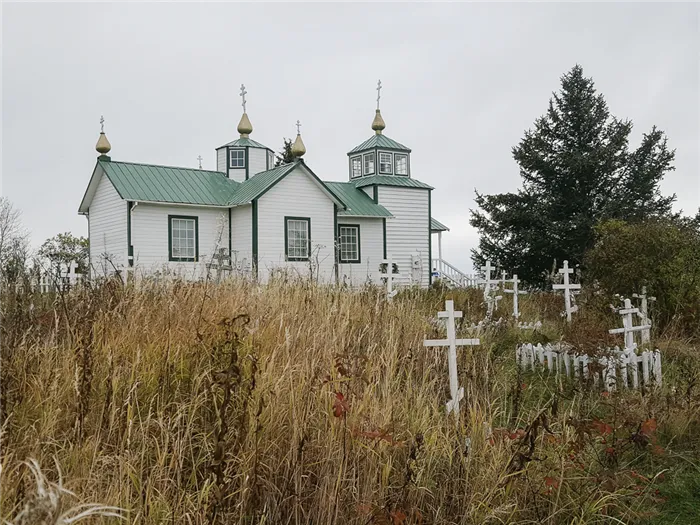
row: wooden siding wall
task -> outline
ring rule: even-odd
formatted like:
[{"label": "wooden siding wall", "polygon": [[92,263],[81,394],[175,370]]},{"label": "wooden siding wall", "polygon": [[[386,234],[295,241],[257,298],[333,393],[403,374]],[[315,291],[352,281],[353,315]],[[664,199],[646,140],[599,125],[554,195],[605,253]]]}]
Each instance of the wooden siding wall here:
[{"label": "wooden siding wall", "polygon": [[234,169],[228,169],[228,177],[233,180],[240,182],[244,182],[246,179],[246,172],[245,168],[236,168]]},{"label": "wooden siding wall", "polygon": [[339,263],[339,279],[340,283],[347,282],[353,285],[362,285],[369,281],[381,285],[379,273],[379,266],[383,258],[383,230],[382,219],[358,218],[338,216],[338,225],[348,224],[359,225],[360,229],[360,247],[361,263]]},{"label": "wooden siding wall", "polygon": [[[134,265],[137,276],[147,275],[156,271],[171,271],[187,279],[197,279],[206,276],[206,263],[210,262],[216,248],[228,248],[228,209],[185,206],[172,206],[140,203],[132,209],[132,244],[134,248]],[[199,260],[195,262],[177,262],[169,261],[169,242],[168,215],[193,216],[198,217],[198,232]]]},{"label": "wooden siding wall", "polygon": [[399,266],[399,271],[402,275],[400,282],[404,284],[411,284],[412,269],[411,264],[411,255],[417,255],[419,251],[422,263],[421,286],[429,286],[430,270],[429,241],[430,237],[429,228],[429,202],[430,194],[429,190],[411,188],[380,186],[378,196],[379,203],[389,210],[395,218],[386,220],[387,242],[387,255],[392,255],[393,259]]},{"label": "wooden siding wall", "polygon": [[250,147],[248,151],[249,167],[249,177],[252,177],[254,174],[262,172],[267,170],[267,150],[259,148],[254,148]]},{"label": "wooden siding wall", "polygon": [[231,213],[231,239],[232,251],[237,252],[231,255],[238,260],[246,259],[247,262],[252,265],[252,205],[248,204],[232,208]]},{"label": "wooden siding wall", "polygon": [[217,152],[217,165],[216,170],[221,172],[226,173],[227,169],[227,148],[220,148]]},{"label": "wooden siding wall", "polygon": [[106,260],[107,256],[118,269],[126,265],[127,249],[127,204],[119,195],[107,177],[103,174],[100,179],[98,186],[89,209],[89,223],[90,259],[92,276],[104,276],[114,273],[114,267]]},{"label": "wooden siding wall", "polygon": [[303,276],[309,277],[309,262],[289,262],[285,260],[285,216],[306,217],[311,218],[311,237],[312,259],[316,259],[317,246],[322,245],[317,255],[319,263],[319,282],[333,282],[335,278],[334,237],[334,205],[326,193],[307,175],[298,168],[289,174],[259,199],[258,204],[258,276],[263,283],[268,279],[269,272],[275,268],[284,267],[294,270]]}]

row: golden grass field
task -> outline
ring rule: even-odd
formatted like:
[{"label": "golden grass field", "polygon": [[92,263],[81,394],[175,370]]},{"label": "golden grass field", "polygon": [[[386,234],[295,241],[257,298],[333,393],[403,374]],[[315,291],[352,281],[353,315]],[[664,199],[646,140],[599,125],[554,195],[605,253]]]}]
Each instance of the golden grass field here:
[{"label": "golden grass field", "polygon": [[[59,523],[57,515],[87,503],[119,507],[128,524],[270,523],[281,524],[689,523],[700,514],[700,483],[693,482],[700,473],[700,371],[697,342],[663,334],[656,341],[664,356],[664,387],[653,391],[620,391],[607,395],[588,385],[517,371],[513,360],[516,343],[564,339],[582,347],[613,341],[605,332],[620,320],[585,306],[571,327],[565,327],[559,315],[564,300],[552,294],[521,297],[522,319],[544,321],[538,334],[506,326],[481,334],[481,347],[458,349],[459,376],[466,393],[458,423],[444,412],[449,395],[446,349],[422,347],[424,337],[445,337],[433,317],[450,297],[469,323],[483,317],[480,291],[406,290],[388,304],[378,289],[352,291],[300,283],[256,284],[236,280],[220,285],[174,283],[125,288],[112,283],[55,297],[6,297],[3,321],[1,518],[26,524],[31,510],[46,523]],[[29,459],[35,459],[48,480],[66,487],[57,508],[38,497]],[[116,517],[91,517],[89,523],[118,523]],[[511,305],[504,298],[500,313],[507,317]]]}]

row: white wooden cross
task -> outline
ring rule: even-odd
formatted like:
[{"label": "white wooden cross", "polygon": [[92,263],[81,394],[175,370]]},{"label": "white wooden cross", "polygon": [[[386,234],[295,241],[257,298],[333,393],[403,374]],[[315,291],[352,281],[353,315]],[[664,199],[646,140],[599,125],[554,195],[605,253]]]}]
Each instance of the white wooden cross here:
[{"label": "white wooden cross", "polygon": [[216,282],[219,283],[221,282],[222,273],[225,271],[232,271],[231,258],[226,248],[220,248],[217,253],[212,256],[212,260],[217,262],[207,263],[206,267],[210,270],[212,268],[216,270]]},{"label": "white wooden cross", "polygon": [[634,349],[634,332],[639,332],[650,329],[652,327],[646,324],[635,326],[633,324],[633,314],[640,314],[639,309],[632,307],[630,299],[624,299],[624,308],[619,310],[618,313],[622,315],[623,327],[609,330],[610,334],[624,333],[625,349]]},{"label": "white wooden cross", "polygon": [[380,271],[381,278],[386,279],[387,295],[387,300],[392,300],[394,296],[399,292],[393,289],[394,278],[401,277],[401,273],[393,273],[393,263],[392,256],[388,254],[388,257],[382,261],[382,265],[385,265],[386,271]]},{"label": "white wooden cross", "polygon": [[518,303],[518,295],[522,295],[527,294],[527,291],[518,291],[518,284],[520,281],[515,273],[512,280],[506,281],[504,278],[504,282],[510,282],[514,283],[512,289],[504,289],[503,292],[513,294],[513,317],[518,320],[519,316]]},{"label": "white wooden cross", "polygon": [[484,273],[484,278],[481,282],[484,286],[484,300],[486,301],[488,297],[490,292],[490,288],[491,284],[497,283],[499,281],[491,281],[491,273],[495,270],[491,266],[490,260],[487,260],[485,266],[482,266],[481,269]]},{"label": "white wooden cross", "polygon": [[568,322],[571,322],[571,314],[579,310],[576,305],[572,306],[571,301],[571,290],[581,290],[581,284],[574,284],[569,282],[569,275],[573,273],[573,269],[568,267],[568,262],[566,259],[563,263],[563,268],[558,270],[558,273],[563,274],[563,284],[553,284],[553,290],[564,290],[565,310],[566,317]]},{"label": "white wooden cross", "polygon": [[448,414],[453,410],[457,421],[459,418],[459,402],[464,396],[464,389],[459,387],[458,380],[456,349],[457,346],[475,346],[480,344],[480,339],[456,339],[455,319],[462,317],[462,311],[454,311],[453,300],[446,300],[445,305],[446,311],[438,312],[438,318],[442,318],[446,319],[447,333],[447,339],[443,340],[424,340],[424,347],[448,347],[448,364],[451,400],[447,402],[446,406]]},{"label": "white wooden cross", "polygon": [[[652,296],[651,297],[647,296],[647,291],[646,286],[643,286],[641,294],[633,294],[631,297],[641,299],[640,312],[643,320],[642,322],[647,325],[651,325],[651,320],[649,316],[648,307],[648,301],[656,301],[656,297]],[[646,329],[641,331],[641,340],[642,344],[649,343],[650,341],[650,330]]]},{"label": "white wooden cross", "polygon": [[78,281],[83,275],[76,272],[78,266],[75,261],[71,261],[66,272],[62,272],[62,275],[61,275],[64,286],[65,289],[67,283],[68,288],[72,288],[76,285]]}]

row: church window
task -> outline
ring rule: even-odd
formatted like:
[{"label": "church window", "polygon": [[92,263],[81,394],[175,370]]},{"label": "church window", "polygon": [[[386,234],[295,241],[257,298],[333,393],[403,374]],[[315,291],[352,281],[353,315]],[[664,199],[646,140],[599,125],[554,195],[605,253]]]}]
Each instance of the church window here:
[{"label": "church window", "polygon": [[408,175],[407,164],[407,156],[403,155],[395,154],[395,175]]},{"label": "church window", "polygon": [[379,155],[379,174],[392,174],[392,153],[385,153],[381,152]]},{"label": "church window", "polygon": [[362,176],[362,158],[359,156],[351,158],[351,178],[357,178]]},{"label": "church window", "polygon": [[359,225],[339,225],[338,237],[339,253],[339,259],[341,263],[360,263],[360,234]]},{"label": "church window", "polygon": [[231,149],[230,152],[230,168],[245,168],[245,151],[242,149]]},{"label": "church window", "polygon": [[310,218],[289,217],[285,217],[285,254],[288,261],[308,261],[310,256]]},{"label": "church window", "polygon": [[375,173],[375,157],[374,153],[370,153],[363,156],[364,166],[364,175],[371,175]]},{"label": "church window", "polygon": [[184,216],[168,215],[169,231],[169,260],[179,262],[195,262],[198,258],[198,217]]}]

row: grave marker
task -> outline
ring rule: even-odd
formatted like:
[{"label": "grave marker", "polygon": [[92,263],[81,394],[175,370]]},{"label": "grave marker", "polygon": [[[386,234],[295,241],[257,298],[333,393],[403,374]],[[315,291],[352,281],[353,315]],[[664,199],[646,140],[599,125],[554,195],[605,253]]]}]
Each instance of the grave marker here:
[{"label": "grave marker", "polygon": [[[651,325],[651,320],[649,316],[648,307],[648,302],[657,300],[655,296],[648,297],[647,294],[646,286],[643,285],[641,294],[633,294],[632,298],[637,298],[641,300],[641,305],[639,309],[643,320],[642,322],[646,325]],[[642,344],[650,343],[650,329],[646,329],[641,331],[641,340]]]},{"label": "grave marker", "polygon": [[213,262],[207,264],[206,266],[208,270],[215,269],[216,271],[216,280],[217,284],[221,282],[221,278],[224,271],[232,271],[233,269],[231,262],[231,257],[226,248],[220,248],[212,257]]},{"label": "grave marker", "polygon": [[388,255],[387,258],[382,261],[382,265],[386,265],[385,266],[386,271],[380,271],[380,275],[382,279],[386,279],[387,295],[387,300],[392,300],[394,296],[399,292],[393,289],[393,280],[397,277],[401,277],[401,273],[393,273],[393,260],[391,255]]},{"label": "grave marker", "polygon": [[528,292],[518,290],[518,284],[520,281],[515,273],[512,280],[503,282],[512,282],[513,284],[512,289],[505,289],[505,286],[503,292],[513,294],[513,316],[515,319],[519,319],[518,299],[518,295],[524,295]]},{"label": "grave marker", "polygon": [[646,324],[635,326],[633,324],[633,315],[635,314],[640,315],[639,309],[632,307],[630,299],[624,299],[624,307],[617,312],[622,316],[623,328],[609,329],[610,334],[624,333],[625,349],[633,349],[635,344],[634,341],[634,332],[641,332],[645,330],[649,330],[652,326]]},{"label": "grave marker", "polygon": [[553,290],[564,290],[565,310],[565,314],[568,322],[571,322],[571,314],[579,310],[576,305],[572,306],[571,302],[572,290],[580,290],[582,285],[569,282],[569,275],[573,273],[573,269],[568,267],[568,262],[566,259],[563,263],[563,268],[558,270],[558,274],[563,274],[563,284],[553,284]]}]

